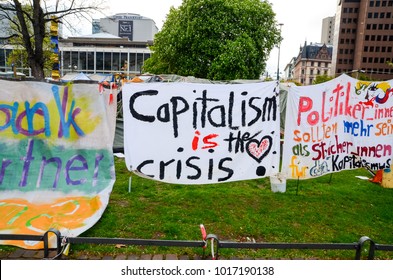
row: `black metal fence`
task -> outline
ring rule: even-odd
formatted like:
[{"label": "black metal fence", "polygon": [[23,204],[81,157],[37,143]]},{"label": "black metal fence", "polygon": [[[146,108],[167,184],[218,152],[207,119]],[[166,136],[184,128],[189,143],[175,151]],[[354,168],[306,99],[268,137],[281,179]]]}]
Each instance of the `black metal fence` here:
[{"label": "black metal fence", "polygon": [[198,241],[182,240],[168,240],[146,239],[109,238],[85,237],[68,237],[62,236],[58,230],[54,229],[50,229],[42,235],[1,234],[0,235],[0,240],[17,240],[36,241],[43,242],[44,252],[44,258],[49,258],[49,234],[55,235],[56,241],[56,246],[57,254],[53,259],[59,258],[67,244],[106,244],[115,245],[119,244],[126,245],[149,246],[188,247],[202,248],[204,258],[206,254],[206,249],[210,244],[212,256],[212,259],[219,259],[219,251],[226,248],[239,249],[285,249],[308,250],[353,250],[355,254],[353,259],[358,260],[362,259],[362,252],[368,252],[367,259],[373,261],[376,251],[393,251],[393,245],[381,244],[377,244],[370,238],[366,236],[361,237],[357,242],[349,243],[267,243],[245,242],[237,242],[220,240],[215,234],[209,234],[207,235],[202,232],[202,239]]}]

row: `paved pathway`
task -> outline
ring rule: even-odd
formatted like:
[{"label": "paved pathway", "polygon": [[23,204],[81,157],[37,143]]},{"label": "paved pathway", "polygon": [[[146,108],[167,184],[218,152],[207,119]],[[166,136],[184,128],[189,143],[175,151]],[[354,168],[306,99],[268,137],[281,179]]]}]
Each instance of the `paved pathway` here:
[{"label": "paved pathway", "polygon": [[[68,256],[63,255],[58,259],[68,260],[66,259],[87,260],[203,260],[202,256],[195,255],[195,256],[182,255],[172,254],[144,254],[140,255],[130,254],[118,254],[114,256],[109,255],[101,256],[87,255],[73,256],[72,254]],[[0,251],[0,260],[40,260],[44,259],[44,250],[32,250],[18,249],[12,252],[8,252]],[[55,250],[50,250],[48,259],[52,259],[56,257],[57,251]],[[205,258],[209,260],[209,257]]]}]

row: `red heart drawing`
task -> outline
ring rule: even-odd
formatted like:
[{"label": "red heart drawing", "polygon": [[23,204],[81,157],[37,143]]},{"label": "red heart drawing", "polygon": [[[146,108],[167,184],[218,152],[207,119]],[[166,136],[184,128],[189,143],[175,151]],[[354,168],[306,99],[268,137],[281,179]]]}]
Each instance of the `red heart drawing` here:
[{"label": "red heart drawing", "polygon": [[247,153],[259,163],[261,162],[264,157],[268,154],[272,146],[272,138],[269,136],[264,136],[260,141],[253,139],[249,140],[246,145],[246,149]]}]

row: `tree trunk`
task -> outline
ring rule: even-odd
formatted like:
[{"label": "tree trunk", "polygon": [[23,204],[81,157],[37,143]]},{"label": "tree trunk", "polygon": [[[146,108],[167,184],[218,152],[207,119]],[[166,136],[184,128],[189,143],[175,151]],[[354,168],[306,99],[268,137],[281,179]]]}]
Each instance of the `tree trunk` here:
[{"label": "tree trunk", "polygon": [[32,75],[38,80],[45,80],[44,67],[44,63],[43,42],[46,34],[45,27],[45,23],[46,23],[43,11],[40,5],[40,0],[35,0],[33,1],[31,22],[32,26],[32,34],[29,33],[29,24],[26,20],[25,12],[22,5],[18,0],[14,0],[15,7],[15,11],[18,18],[20,24],[23,43],[27,53],[29,65],[32,71]]},{"label": "tree trunk", "polygon": [[41,64],[33,59],[29,59],[29,65],[31,69],[32,73],[32,77],[33,75],[37,80],[42,81],[45,79],[44,67],[40,65]]}]

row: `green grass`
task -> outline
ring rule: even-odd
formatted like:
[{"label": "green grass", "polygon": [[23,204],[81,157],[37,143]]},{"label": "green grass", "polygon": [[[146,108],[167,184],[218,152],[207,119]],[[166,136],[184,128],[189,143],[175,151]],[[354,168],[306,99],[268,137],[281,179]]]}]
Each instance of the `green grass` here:
[{"label": "green grass", "polygon": [[[142,178],[128,172],[122,159],[115,159],[117,179],[108,206],[99,222],[81,236],[92,237],[131,238],[177,240],[202,240],[198,224],[204,224],[208,233],[214,233],[222,240],[245,242],[253,239],[257,242],[320,243],[350,243],[357,242],[361,236],[367,236],[380,244],[393,244],[393,189],[386,189],[377,184],[356,178],[357,175],[370,176],[368,172],[362,169],[337,173],[310,180],[287,180],[287,191],[283,193],[273,193],[270,188],[270,183],[268,178],[238,182],[197,186],[191,185],[172,185]],[[226,258],[239,257],[300,259],[354,259],[355,251],[335,250],[262,250],[239,249],[220,249],[220,255]],[[142,246],[124,246],[106,245],[72,244],[69,258],[75,258],[81,254],[103,255],[128,254],[177,254],[202,255],[202,248],[189,248]],[[375,259],[393,259],[393,252],[376,251]],[[132,190],[128,193],[128,179],[132,174]]]},{"label": "green grass", "polygon": [[[202,240],[198,224],[204,224],[207,232],[216,234],[220,239],[242,242],[254,239],[258,242],[329,243],[351,243],[366,235],[379,244],[393,244],[393,189],[384,189],[380,185],[356,178],[357,175],[370,176],[366,170],[347,171],[321,177],[316,179],[299,181],[291,180],[287,181],[287,191],[283,193],[273,193],[270,188],[269,178],[231,183],[194,186],[184,185],[172,185],[145,179],[128,172],[122,159],[116,159],[116,168],[117,180],[108,207],[100,221],[82,236],[178,240]],[[221,249],[220,254],[225,257],[235,256],[239,257],[246,256],[270,258],[310,258],[333,259],[354,259],[354,251],[286,250],[249,250]],[[119,249],[114,246],[88,245],[74,245],[73,252],[88,250],[98,254],[109,253],[156,253],[201,254],[203,249],[195,248],[154,247],[134,246]],[[377,251],[376,258],[393,258],[393,254]],[[132,186],[130,194],[128,190],[128,179],[132,174]]]}]

